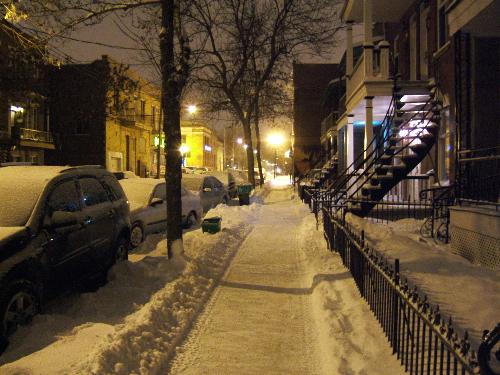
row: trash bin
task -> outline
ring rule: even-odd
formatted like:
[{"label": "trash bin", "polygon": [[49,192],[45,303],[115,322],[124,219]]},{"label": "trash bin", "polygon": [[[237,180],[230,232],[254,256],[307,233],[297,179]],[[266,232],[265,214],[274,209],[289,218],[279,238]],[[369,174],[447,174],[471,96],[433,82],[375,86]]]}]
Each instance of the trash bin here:
[{"label": "trash bin", "polygon": [[249,205],[250,203],[250,194],[253,187],[251,184],[243,184],[238,186],[237,188],[239,201],[240,206],[243,205]]},{"label": "trash bin", "polygon": [[202,221],[202,233],[207,232],[211,234],[218,233],[221,229],[221,222],[222,218],[220,217],[210,217],[212,218],[207,218]]}]

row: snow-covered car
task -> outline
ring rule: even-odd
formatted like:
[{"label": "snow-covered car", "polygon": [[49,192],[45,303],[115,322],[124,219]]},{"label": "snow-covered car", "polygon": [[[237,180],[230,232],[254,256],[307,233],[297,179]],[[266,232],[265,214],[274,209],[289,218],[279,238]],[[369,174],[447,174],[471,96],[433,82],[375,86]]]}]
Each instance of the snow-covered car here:
[{"label": "snow-covered car", "polygon": [[129,207],[124,193],[115,177],[103,168],[90,166],[73,167],[23,166],[0,167],[0,352],[5,349],[7,337],[16,330],[18,325],[27,324],[39,310],[41,303],[61,289],[85,281],[104,281],[108,271],[115,262],[127,258],[130,234]]},{"label": "snow-covered car", "polygon": [[224,171],[213,171],[209,174],[222,182],[228,193],[231,198],[237,197],[237,185],[244,183],[245,182],[235,176],[234,170],[228,169]]},{"label": "snow-covered car", "polygon": [[112,172],[118,180],[126,179],[139,178],[141,178],[134,173],[135,172],[129,171],[122,171],[120,172]]},{"label": "snow-covered car", "polygon": [[185,187],[199,196],[204,213],[221,203],[226,204],[230,201],[229,194],[223,183],[215,177],[210,175],[186,174],[182,174],[182,182]]},{"label": "snow-covered car", "polygon": [[[131,243],[132,247],[137,247],[145,238],[149,234],[166,230],[167,226],[166,197],[166,184],[164,180],[148,178],[140,178],[136,179],[125,179],[119,181],[130,203],[131,236]],[[181,188],[182,210],[182,218],[184,226],[188,228],[198,223],[202,217],[203,212],[199,197],[182,186]]]}]

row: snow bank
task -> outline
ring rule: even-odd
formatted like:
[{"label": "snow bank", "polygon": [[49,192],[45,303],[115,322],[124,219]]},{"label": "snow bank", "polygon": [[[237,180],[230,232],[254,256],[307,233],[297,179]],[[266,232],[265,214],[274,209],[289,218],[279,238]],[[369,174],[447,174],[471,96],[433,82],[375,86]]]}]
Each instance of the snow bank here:
[{"label": "snow bank", "polygon": [[37,316],[30,326],[22,328],[12,339],[11,345],[1,359],[0,374],[17,374],[21,373],[40,374],[152,374],[161,373],[163,367],[170,357],[175,347],[183,337],[240,244],[252,228],[253,222],[260,209],[259,205],[254,204],[249,206],[235,207],[220,206],[208,212],[208,216],[223,216],[222,231],[214,235],[204,234],[199,230],[186,233],[184,237],[185,262],[175,257],[173,262],[166,259],[166,240],[160,235],[152,236],[130,257],[131,261],[122,263],[112,269],[109,283],[96,292],[62,298],[50,307],[46,314]]},{"label": "snow bank", "polygon": [[487,268],[472,264],[464,258],[452,253],[449,245],[438,245],[431,239],[420,238],[419,232],[422,222],[414,219],[405,219],[387,224],[378,224],[351,214],[346,214],[346,220],[358,231],[364,230],[366,239],[370,245],[391,259],[399,258],[401,263],[401,272],[424,293],[428,295],[431,303],[439,305],[442,312],[447,315],[451,315],[459,332],[468,330],[471,337],[471,342],[476,348],[479,343],[484,329],[493,329],[498,322],[500,307],[500,273]]},{"label": "snow bank", "polygon": [[309,214],[303,221],[300,235],[301,241],[300,245],[306,258],[313,288],[312,299],[313,310],[316,319],[318,336],[321,341],[322,357],[324,364],[324,373],[337,374],[346,374],[395,375],[404,373],[392,351],[383,331],[366,303],[361,297],[349,272],[342,264],[339,256],[327,249],[322,230],[316,230],[316,222],[314,216]]}]

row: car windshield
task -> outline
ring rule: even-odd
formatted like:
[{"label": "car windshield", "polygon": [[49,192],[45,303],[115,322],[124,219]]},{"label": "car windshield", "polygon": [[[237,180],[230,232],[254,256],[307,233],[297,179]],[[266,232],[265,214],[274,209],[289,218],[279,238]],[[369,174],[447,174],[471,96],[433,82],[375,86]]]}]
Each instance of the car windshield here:
[{"label": "car windshield", "polygon": [[182,178],[182,182],[185,187],[189,190],[197,192],[200,191],[202,185],[203,179],[203,177],[194,175],[183,175]]},{"label": "car windshield", "polygon": [[119,181],[126,195],[128,200],[133,203],[140,206],[147,206],[148,202],[154,187],[155,187],[158,182],[156,184],[143,182],[143,179],[125,179]]},{"label": "car windshield", "polygon": [[31,213],[45,185],[45,181],[34,180],[20,176],[8,178],[0,172],[0,227],[6,227],[25,226],[31,215]]}]

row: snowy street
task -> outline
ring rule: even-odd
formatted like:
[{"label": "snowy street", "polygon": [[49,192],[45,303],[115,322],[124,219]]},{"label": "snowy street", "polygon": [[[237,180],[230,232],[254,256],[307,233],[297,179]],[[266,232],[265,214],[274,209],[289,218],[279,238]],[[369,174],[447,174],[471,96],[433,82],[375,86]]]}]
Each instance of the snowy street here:
[{"label": "snowy street", "polygon": [[403,373],[389,346],[381,329],[364,301],[360,298],[353,281],[337,256],[326,249],[322,231],[317,231],[314,216],[295,198],[293,190],[285,186],[277,186],[255,198],[250,206],[234,207],[220,206],[208,213],[223,217],[223,230],[215,235],[203,234],[200,229],[185,233],[186,264],[168,262],[163,255],[165,245],[159,235],[153,235],[132,255],[130,261],[115,267],[109,283],[94,293],[61,297],[62,303],[53,304],[28,327],[24,327],[16,333],[8,350],[2,357],[1,374],[235,374],[396,374]]}]

